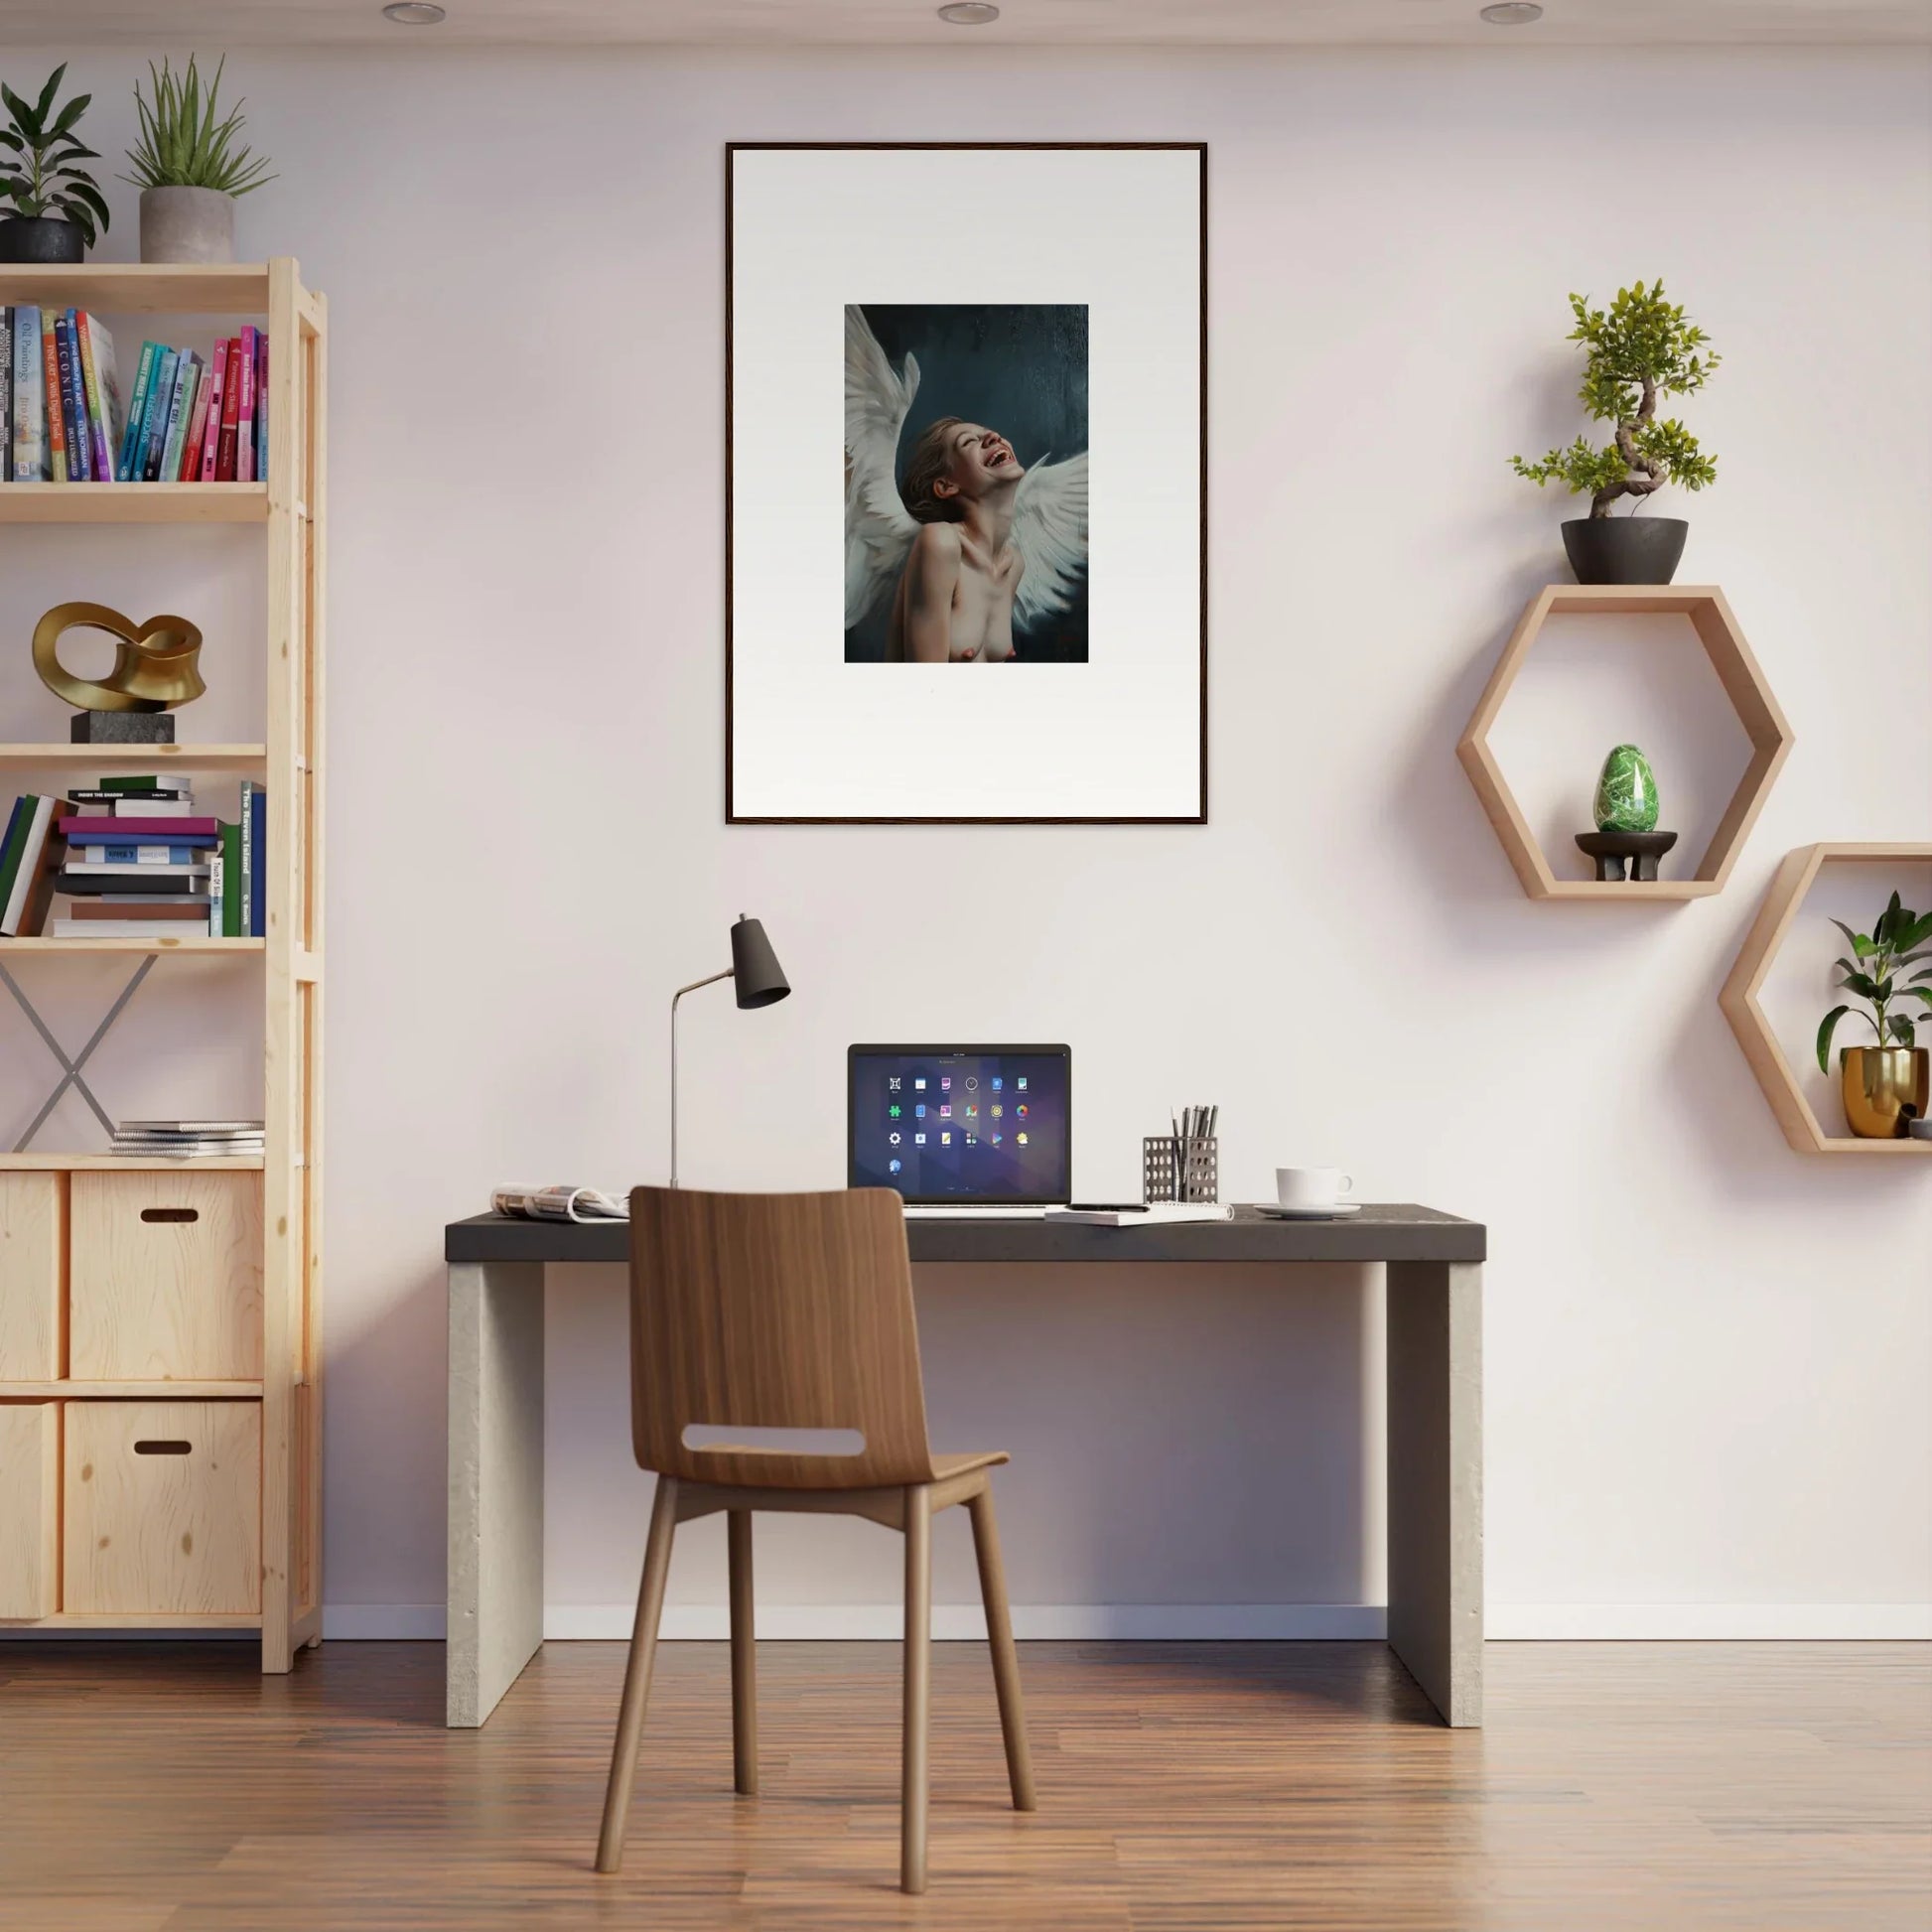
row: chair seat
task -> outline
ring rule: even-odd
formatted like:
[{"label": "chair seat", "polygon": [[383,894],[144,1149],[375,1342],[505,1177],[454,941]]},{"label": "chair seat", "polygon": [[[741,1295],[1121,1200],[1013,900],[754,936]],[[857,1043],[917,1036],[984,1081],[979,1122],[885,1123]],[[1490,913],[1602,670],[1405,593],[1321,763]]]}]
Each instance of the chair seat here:
[{"label": "chair seat", "polygon": [[934,1453],[931,1459],[936,1480],[942,1481],[985,1468],[1007,1464],[1011,1458],[1005,1450],[946,1454]]}]

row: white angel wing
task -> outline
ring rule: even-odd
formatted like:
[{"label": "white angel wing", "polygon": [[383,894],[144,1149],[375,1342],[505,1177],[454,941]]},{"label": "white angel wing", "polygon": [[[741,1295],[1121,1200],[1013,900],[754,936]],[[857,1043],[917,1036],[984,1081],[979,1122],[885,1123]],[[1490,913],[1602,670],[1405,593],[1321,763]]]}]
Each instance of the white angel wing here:
[{"label": "white angel wing", "polygon": [[1026,564],[1016,596],[1015,622],[1023,629],[1066,609],[1088,562],[1088,456],[1084,453],[1056,464],[1041,459],[1022,480],[1017,490],[1013,538]]},{"label": "white angel wing", "polygon": [[918,365],[910,352],[904,358],[902,376],[895,373],[860,306],[848,305],[845,312],[845,436],[846,628],[859,623],[900,572],[918,528],[899,496],[896,476],[897,442],[919,384]]}]

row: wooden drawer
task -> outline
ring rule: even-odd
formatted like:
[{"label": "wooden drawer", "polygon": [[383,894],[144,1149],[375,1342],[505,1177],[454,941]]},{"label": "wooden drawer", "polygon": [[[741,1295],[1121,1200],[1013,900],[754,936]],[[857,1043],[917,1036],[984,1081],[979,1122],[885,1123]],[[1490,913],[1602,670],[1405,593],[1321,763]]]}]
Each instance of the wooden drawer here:
[{"label": "wooden drawer", "polygon": [[67,1175],[58,1172],[0,1172],[0,1380],[57,1379],[61,1374],[62,1289],[67,1256]]},{"label": "wooden drawer", "polygon": [[262,1409],[253,1401],[194,1403],[88,1401],[65,1403],[64,1608],[67,1612],[259,1612],[261,1600],[259,1495]]},{"label": "wooden drawer", "polygon": [[0,1403],[0,1618],[40,1618],[59,1610],[59,1404],[50,1403]]},{"label": "wooden drawer", "polygon": [[76,1172],[70,1177],[69,1377],[76,1380],[193,1379],[258,1379],[262,1374],[262,1176],[257,1173]]}]

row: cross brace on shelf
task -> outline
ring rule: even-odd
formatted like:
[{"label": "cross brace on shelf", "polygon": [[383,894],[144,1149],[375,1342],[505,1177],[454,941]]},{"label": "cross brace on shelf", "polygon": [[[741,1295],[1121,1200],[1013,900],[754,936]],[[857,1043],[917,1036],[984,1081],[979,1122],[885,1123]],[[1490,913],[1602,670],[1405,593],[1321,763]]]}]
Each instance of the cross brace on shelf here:
[{"label": "cross brace on shelf", "polygon": [[79,1053],[71,1060],[4,963],[0,963],[0,977],[64,1070],[63,1076],[13,1149],[17,1153],[25,1151],[70,1085],[77,1090],[111,1138],[117,1129],[82,1076],[81,1068],[99,1046],[155,963],[155,954],[144,957]]}]

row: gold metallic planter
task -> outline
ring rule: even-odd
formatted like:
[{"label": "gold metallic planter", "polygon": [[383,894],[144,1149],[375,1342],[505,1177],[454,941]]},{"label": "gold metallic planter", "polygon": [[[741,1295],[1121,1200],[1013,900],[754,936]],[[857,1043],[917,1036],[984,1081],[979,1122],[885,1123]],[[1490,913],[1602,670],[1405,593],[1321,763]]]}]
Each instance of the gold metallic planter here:
[{"label": "gold metallic planter", "polygon": [[1906,1137],[1908,1118],[1926,1118],[1932,1095],[1932,1052],[1923,1047],[1849,1047],[1841,1051],[1841,1077],[1844,1105],[1851,1132],[1860,1138],[1886,1139]]}]

